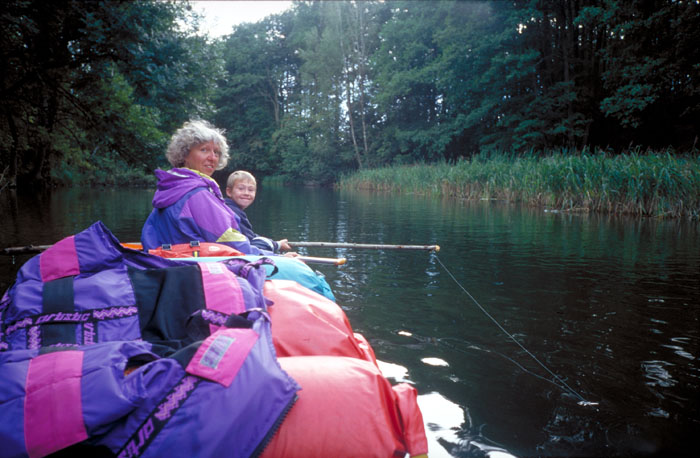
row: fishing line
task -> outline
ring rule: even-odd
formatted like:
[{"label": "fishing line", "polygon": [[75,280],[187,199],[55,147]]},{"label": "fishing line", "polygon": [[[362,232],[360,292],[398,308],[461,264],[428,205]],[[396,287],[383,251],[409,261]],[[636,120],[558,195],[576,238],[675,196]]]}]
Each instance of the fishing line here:
[{"label": "fishing line", "polygon": [[597,402],[588,401],[552,371],[544,364],[532,353],[526,348],[497,321],[466,289],[456,278],[452,273],[439,258],[435,252],[432,252],[433,256],[452,279],[459,287],[477,306],[496,326],[514,342],[527,354],[544,369],[556,379],[561,385],[556,385],[561,388],[563,387],[580,400],[578,405],[589,406],[599,405]]},{"label": "fishing line", "polygon": [[[562,387],[552,380],[538,374],[537,374],[526,368],[518,362],[511,358],[499,352],[492,350],[480,348],[473,346],[472,347],[474,350],[481,351],[488,353],[493,353],[511,362],[512,363],[524,372],[544,381],[554,385],[561,389]],[[460,348],[453,344],[447,343],[446,340],[456,340],[458,339],[444,338],[437,338],[436,340],[440,343],[446,345],[452,349],[460,352],[467,353],[466,350]]]}]

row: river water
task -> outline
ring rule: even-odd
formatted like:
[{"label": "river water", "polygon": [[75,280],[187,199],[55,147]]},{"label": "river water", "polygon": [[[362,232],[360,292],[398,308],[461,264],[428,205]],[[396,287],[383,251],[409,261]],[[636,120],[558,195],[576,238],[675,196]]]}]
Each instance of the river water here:
[{"label": "river water", "polygon": [[[700,448],[694,441],[700,432],[700,230],[699,223],[560,213],[493,202],[467,202],[449,199],[298,188],[262,187],[248,214],[258,234],[298,241],[332,241],[381,244],[440,244],[440,252],[311,248],[298,250],[304,254],[348,258],[346,266],[313,266],[325,275],[353,327],[370,341],[389,379],[415,383],[429,434],[431,457],[483,456],[485,452],[499,448],[517,456],[688,456]],[[101,219],[121,241],[138,241],[142,224],[150,210],[151,190],[70,189],[53,191],[28,197],[5,191],[0,194],[0,247],[51,243],[81,230]],[[19,265],[30,256],[0,257],[0,288],[8,288]]]}]

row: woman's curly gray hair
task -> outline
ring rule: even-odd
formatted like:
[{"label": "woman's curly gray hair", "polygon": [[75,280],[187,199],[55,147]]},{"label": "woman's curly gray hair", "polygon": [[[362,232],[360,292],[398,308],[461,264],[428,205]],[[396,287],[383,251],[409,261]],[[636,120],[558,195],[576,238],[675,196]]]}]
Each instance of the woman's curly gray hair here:
[{"label": "woman's curly gray hair", "polygon": [[221,170],[226,166],[229,159],[229,148],[224,134],[225,130],[216,128],[206,121],[202,120],[192,120],[187,122],[179,129],[175,133],[172,137],[165,156],[173,167],[181,167],[185,164],[185,159],[192,148],[210,141],[217,145],[220,150],[220,156],[216,170]]}]

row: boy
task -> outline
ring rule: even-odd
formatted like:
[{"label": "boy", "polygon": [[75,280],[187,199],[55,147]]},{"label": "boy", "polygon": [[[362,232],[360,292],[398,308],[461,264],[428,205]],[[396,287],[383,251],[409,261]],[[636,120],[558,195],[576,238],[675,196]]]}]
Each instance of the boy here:
[{"label": "boy", "polygon": [[[289,251],[291,248],[286,239],[274,241],[266,237],[259,236],[254,233],[252,226],[244,210],[253,203],[256,195],[256,181],[253,175],[246,171],[239,170],[230,174],[227,180],[226,196],[225,202],[240,219],[240,230],[250,241],[253,246],[278,253],[282,251]],[[287,253],[292,256],[296,253]]]}]

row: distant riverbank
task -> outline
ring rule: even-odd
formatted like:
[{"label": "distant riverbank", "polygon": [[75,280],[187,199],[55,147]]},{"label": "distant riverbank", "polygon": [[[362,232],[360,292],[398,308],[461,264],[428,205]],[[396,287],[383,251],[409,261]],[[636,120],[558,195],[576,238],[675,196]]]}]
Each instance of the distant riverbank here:
[{"label": "distant riverbank", "polygon": [[591,211],[615,214],[630,214],[639,216],[700,218],[700,157],[696,155],[679,155],[668,153],[632,153],[616,155],[602,153],[562,154],[515,156],[502,155],[480,156],[450,164],[446,163],[392,167],[360,171],[340,179],[337,186],[341,189],[364,189],[423,194],[445,195],[468,199],[491,199],[512,201],[563,211]]}]

